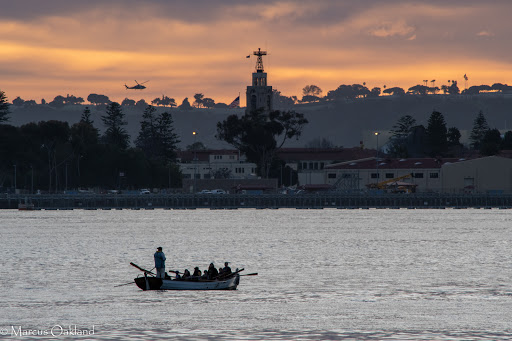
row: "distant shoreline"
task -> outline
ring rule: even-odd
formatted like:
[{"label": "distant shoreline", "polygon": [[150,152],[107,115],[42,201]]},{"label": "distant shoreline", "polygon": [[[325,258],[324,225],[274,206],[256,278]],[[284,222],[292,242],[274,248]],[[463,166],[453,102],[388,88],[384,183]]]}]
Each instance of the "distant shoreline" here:
[{"label": "distant shoreline", "polygon": [[417,209],[432,208],[442,209],[449,208],[489,208],[512,209],[512,194],[438,194],[430,193],[408,194],[381,194],[377,195],[334,193],[324,194],[285,195],[279,194],[251,195],[229,194],[223,195],[171,194],[129,195],[92,194],[80,195],[55,194],[51,195],[4,195],[0,197],[0,209],[19,209],[20,205],[29,204],[29,209],[40,210],[63,210],[82,209],[87,210],[158,209],[234,209],[243,208],[266,209],[291,208],[302,209],[313,209],[334,208],[338,209],[401,208]]}]

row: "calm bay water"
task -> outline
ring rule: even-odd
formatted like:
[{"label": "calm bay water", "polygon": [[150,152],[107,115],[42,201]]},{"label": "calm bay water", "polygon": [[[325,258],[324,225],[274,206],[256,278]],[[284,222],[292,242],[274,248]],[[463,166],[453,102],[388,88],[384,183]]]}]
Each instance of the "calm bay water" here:
[{"label": "calm bay water", "polygon": [[[335,210],[292,210],[242,210],[64,211],[0,211],[1,258],[0,333],[11,339],[45,339],[53,336],[27,336],[36,333],[62,334],[59,339],[130,340],[188,339],[345,340],[509,340],[512,336],[512,210]],[[204,268],[212,261],[219,267],[225,261],[230,261],[232,268],[245,268],[245,273],[258,272],[258,276],[242,277],[238,290],[213,292],[143,291],[133,285],[114,287],[130,281],[140,273],[128,264],[132,261],[149,269],[153,268],[153,254],[157,246],[162,246],[167,257],[167,269]],[[95,332],[87,336],[65,335],[70,326],[72,330]],[[24,332],[25,336],[18,336],[12,331]]]}]

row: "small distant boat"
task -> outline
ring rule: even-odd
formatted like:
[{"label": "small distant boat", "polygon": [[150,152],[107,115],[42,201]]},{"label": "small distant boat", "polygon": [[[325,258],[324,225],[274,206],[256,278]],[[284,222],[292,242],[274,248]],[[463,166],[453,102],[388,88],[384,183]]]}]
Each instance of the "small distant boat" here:
[{"label": "small distant boat", "polygon": [[34,210],[34,204],[32,203],[19,203],[18,206],[18,210]]},{"label": "small distant boat", "polygon": [[[134,280],[136,285],[143,290],[235,290],[239,284],[240,280],[240,272],[244,270],[243,268],[225,277],[219,279],[209,280],[195,277],[175,279],[167,278],[164,279],[155,277],[153,272],[144,269],[133,263],[129,264],[144,272],[144,276],[135,278]],[[244,275],[249,276],[257,275],[257,273]]]}]

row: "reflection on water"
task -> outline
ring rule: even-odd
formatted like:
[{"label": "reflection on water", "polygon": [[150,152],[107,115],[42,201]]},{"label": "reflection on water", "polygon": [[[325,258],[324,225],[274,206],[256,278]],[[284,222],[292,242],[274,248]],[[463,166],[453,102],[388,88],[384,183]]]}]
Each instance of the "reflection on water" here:
[{"label": "reflection on water", "polygon": [[[0,256],[2,260],[0,331],[18,325],[24,329],[45,330],[57,325],[89,329],[94,328],[94,334],[79,339],[124,340],[188,339],[344,340],[355,339],[378,340],[509,340],[512,336],[512,281],[511,230],[512,212],[507,210],[292,210],[245,210],[64,211],[0,211],[2,246]],[[246,268],[245,273],[258,272],[258,276],[242,277],[238,291],[222,292],[141,291],[134,285],[116,286],[130,281],[140,273],[128,264],[132,261],[150,270],[153,266],[153,254],[157,246],[163,246],[167,259],[167,269],[184,271],[199,266],[203,271],[211,261],[219,267],[225,261],[230,261],[232,268]],[[42,339],[25,335],[24,339]]]}]

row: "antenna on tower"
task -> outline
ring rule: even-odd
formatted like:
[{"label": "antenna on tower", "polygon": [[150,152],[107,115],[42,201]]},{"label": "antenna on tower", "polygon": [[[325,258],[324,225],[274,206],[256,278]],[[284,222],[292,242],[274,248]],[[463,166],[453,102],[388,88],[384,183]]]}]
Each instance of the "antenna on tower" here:
[{"label": "antenna on tower", "polygon": [[253,53],[256,57],[257,56],[256,68],[256,72],[263,72],[264,70],[262,59],[263,54],[264,55],[267,55],[267,51],[261,51],[261,48],[258,48],[258,51],[254,51]]}]

